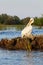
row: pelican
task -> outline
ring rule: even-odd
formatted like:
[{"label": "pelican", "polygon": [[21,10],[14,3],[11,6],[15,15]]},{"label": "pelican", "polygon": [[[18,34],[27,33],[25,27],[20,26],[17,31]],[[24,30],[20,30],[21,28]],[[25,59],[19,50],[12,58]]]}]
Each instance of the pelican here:
[{"label": "pelican", "polygon": [[34,19],[32,17],[29,22],[23,30],[22,29],[21,35],[22,39],[23,37],[27,37],[32,38],[33,37],[31,33],[32,33],[32,25],[31,25],[34,21]]}]

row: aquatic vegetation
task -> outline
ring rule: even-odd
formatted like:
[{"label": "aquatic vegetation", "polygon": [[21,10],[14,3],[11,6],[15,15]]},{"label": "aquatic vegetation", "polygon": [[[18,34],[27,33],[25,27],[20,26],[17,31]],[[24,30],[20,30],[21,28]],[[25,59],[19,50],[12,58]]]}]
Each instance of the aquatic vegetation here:
[{"label": "aquatic vegetation", "polygon": [[2,39],[0,42],[0,48],[11,50],[25,50],[30,51],[35,50],[39,50],[43,51],[43,36],[35,36],[34,40],[32,40],[28,38],[22,38],[20,37],[11,39],[11,40],[6,39]]}]

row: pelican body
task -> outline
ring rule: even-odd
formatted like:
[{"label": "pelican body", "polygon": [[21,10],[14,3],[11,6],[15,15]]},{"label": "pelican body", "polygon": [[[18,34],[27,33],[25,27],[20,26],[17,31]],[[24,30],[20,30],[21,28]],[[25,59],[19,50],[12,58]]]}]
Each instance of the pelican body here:
[{"label": "pelican body", "polygon": [[34,21],[34,19],[32,17],[29,22],[23,30],[22,29],[21,36],[24,37],[30,37],[32,32],[32,25],[31,25]]}]

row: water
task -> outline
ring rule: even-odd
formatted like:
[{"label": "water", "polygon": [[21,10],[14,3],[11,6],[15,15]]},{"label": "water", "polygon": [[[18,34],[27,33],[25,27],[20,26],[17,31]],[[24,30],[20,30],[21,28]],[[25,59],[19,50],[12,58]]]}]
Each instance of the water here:
[{"label": "water", "polygon": [[24,50],[18,51],[12,51],[4,50],[0,50],[0,65],[43,65],[43,52],[42,52],[37,51],[39,52],[32,51],[34,52],[22,51]]},{"label": "water", "polygon": [[[23,26],[21,27],[6,27],[5,29],[5,27],[0,30],[0,40],[3,38],[8,38],[9,39],[17,37],[21,37],[21,32],[23,28]],[[43,32],[43,28],[41,28],[33,27],[32,34],[36,35],[40,35],[41,34],[42,36]]]},{"label": "water", "polygon": [[[43,65],[43,52],[36,51],[32,51],[32,52],[22,50],[16,51],[17,50],[13,51],[15,50],[11,51],[0,49],[0,65]],[[21,35],[21,31],[23,28],[18,27],[20,28],[16,27],[9,27],[11,28],[7,27],[6,28],[0,29],[0,41],[2,38],[6,38],[11,39],[11,38],[20,37]],[[33,29],[32,34],[37,35],[43,34],[43,28],[39,29],[41,28],[33,27]]]}]

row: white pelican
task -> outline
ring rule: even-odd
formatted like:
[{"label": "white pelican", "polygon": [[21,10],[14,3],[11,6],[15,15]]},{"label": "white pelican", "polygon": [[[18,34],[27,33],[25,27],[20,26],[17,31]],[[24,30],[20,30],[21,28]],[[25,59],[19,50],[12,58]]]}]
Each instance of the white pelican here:
[{"label": "white pelican", "polygon": [[32,25],[31,25],[34,21],[34,19],[32,17],[29,22],[23,30],[22,29],[21,35],[22,39],[23,37],[27,37],[32,38],[32,33],[31,35],[32,29]]}]

